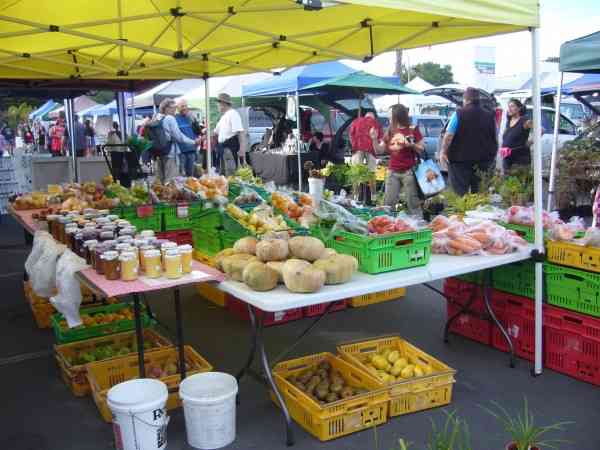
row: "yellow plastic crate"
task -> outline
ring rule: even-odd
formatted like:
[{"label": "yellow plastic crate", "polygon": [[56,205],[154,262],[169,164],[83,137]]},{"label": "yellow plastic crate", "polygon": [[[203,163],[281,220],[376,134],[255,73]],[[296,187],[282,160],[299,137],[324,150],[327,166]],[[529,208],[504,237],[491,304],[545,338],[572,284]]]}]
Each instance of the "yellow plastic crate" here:
[{"label": "yellow plastic crate", "polygon": [[[129,380],[139,378],[138,356],[134,355],[93,363],[87,364],[87,377],[94,401],[103,419],[107,422],[112,422],[112,415],[107,403],[107,394],[109,389],[119,383]],[[151,377],[148,371],[151,366],[163,365],[178,362],[178,348],[170,347],[162,350],[158,350],[144,354],[145,366],[147,377]],[[198,373],[208,372],[212,370],[212,366],[190,346],[185,346],[184,350],[187,367],[186,375],[192,375]],[[180,374],[158,378],[167,385],[169,392],[167,403],[167,410],[176,409],[182,405],[178,394],[181,378]]]},{"label": "yellow plastic crate", "polygon": [[198,292],[202,297],[220,307],[225,307],[226,305],[227,294],[219,289],[212,283],[199,283],[196,285]]},{"label": "yellow plastic crate", "polygon": [[399,337],[395,336],[374,339],[358,343],[351,343],[338,346],[337,350],[341,357],[363,373],[370,374],[369,370],[364,363],[369,354],[382,351],[387,348],[397,350],[412,363],[430,364],[434,371],[431,375],[403,380],[387,385],[377,378],[377,382],[380,387],[387,389],[390,397],[389,412],[391,417],[402,415],[445,405],[451,402],[455,370],[436,359]]},{"label": "yellow plastic crate", "polygon": [[[280,363],[276,365],[273,371],[274,378],[281,393],[292,418],[307,431],[322,441],[326,441],[383,424],[387,421],[389,397],[385,389],[381,389],[377,380],[371,375],[360,371],[341,359],[330,353],[321,353]],[[308,368],[317,365],[324,361],[329,362],[353,388],[369,389],[368,393],[362,394],[325,405],[321,405],[299,389],[290,383],[287,379],[302,372]],[[277,404],[275,396],[271,393],[272,400]]]},{"label": "yellow plastic crate", "polygon": [[215,263],[214,258],[199,251],[195,249],[194,248],[193,254],[193,258],[197,261],[212,267],[215,267]]},{"label": "yellow plastic crate", "polygon": [[[112,345],[117,346],[130,345],[136,341],[136,335],[134,331],[131,331],[72,343],[59,345],[54,346],[56,360],[60,369],[62,378],[65,383],[70,389],[74,395],[79,397],[88,395],[91,392],[89,383],[86,377],[86,364],[82,364],[74,365],[69,361],[79,353],[92,351],[101,346],[106,345]],[[144,329],[144,342],[152,342],[155,348],[145,350],[145,352],[150,352],[172,346],[172,343],[166,338],[162,336],[152,329]],[[124,356],[137,355],[137,352],[131,352],[126,355],[122,355],[102,360],[103,362]]]},{"label": "yellow plastic crate", "polygon": [[384,302],[398,299],[406,295],[406,288],[397,288],[394,289],[367,294],[350,298],[349,303],[350,307],[362,307]]},{"label": "yellow plastic crate", "polygon": [[547,241],[547,260],[556,264],[578,268],[593,272],[600,272],[600,248],[588,247],[565,242],[551,241]]}]

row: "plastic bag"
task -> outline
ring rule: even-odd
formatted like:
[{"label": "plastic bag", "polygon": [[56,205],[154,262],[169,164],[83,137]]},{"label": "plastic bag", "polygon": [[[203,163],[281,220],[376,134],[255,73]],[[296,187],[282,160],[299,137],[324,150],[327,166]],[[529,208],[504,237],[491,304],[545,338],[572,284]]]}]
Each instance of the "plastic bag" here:
[{"label": "plastic bag", "polygon": [[38,295],[42,297],[49,297],[54,294],[56,286],[56,265],[58,259],[66,249],[65,245],[59,244],[54,241],[51,241],[46,244],[42,253],[37,262],[31,268],[32,275],[30,279],[32,290]]},{"label": "plastic bag", "polygon": [[583,238],[576,241],[579,244],[588,247],[600,247],[600,228],[591,227],[587,229]]},{"label": "plastic bag", "polygon": [[368,225],[368,229],[370,233],[379,234],[395,233],[416,231],[419,227],[419,222],[417,219],[404,215],[399,216],[394,218],[386,215],[376,216],[369,220]]},{"label": "plastic bag", "polygon": [[75,273],[87,267],[86,261],[69,250],[66,250],[59,259],[56,266],[56,282],[58,293],[49,299],[52,304],[65,318],[69,327],[72,328],[82,324],[79,312],[80,305],[82,301],[82,297],[80,283],[74,276]]},{"label": "plastic bag", "polygon": [[350,232],[364,235],[368,234],[368,227],[365,221],[355,216],[343,207],[327,200],[321,200],[317,209],[313,211],[313,214],[320,220],[325,222],[334,223],[334,227],[332,228],[332,232],[340,228],[344,229]]},{"label": "plastic bag", "polygon": [[25,270],[30,279],[33,275],[32,270],[33,265],[37,262],[39,258],[42,254],[48,242],[54,242],[54,240],[50,233],[43,231],[37,231],[34,235],[33,241],[32,250],[27,259],[25,263]]},{"label": "plastic bag", "polygon": [[246,205],[248,204],[263,203],[263,199],[258,195],[256,191],[242,184],[242,189],[239,195],[234,199],[233,203],[238,206]]},{"label": "plastic bag", "polygon": [[426,197],[434,196],[444,190],[446,186],[444,179],[438,166],[433,160],[428,159],[420,162],[414,170],[414,174],[418,185],[423,195]]}]

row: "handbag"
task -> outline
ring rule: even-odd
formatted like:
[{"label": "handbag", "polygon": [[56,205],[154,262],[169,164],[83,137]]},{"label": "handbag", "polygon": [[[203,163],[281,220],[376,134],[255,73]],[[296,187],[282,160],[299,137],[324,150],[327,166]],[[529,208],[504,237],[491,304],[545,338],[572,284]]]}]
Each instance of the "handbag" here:
[{"label": "handbag", "polygon": [[446,188],[446,184],[439,167],[433,160],[429,159],[424,160],[420,158],[417,159],[417,165],[412,169],[421,194],[425,198],[436,195]]}]

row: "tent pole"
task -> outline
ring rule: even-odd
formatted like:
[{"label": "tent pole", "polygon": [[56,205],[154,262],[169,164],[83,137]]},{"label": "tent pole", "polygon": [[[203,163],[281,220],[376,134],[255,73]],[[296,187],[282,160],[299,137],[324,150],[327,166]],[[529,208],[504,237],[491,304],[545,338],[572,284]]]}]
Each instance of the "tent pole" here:
[{"label": "tent pole", "polygon": [[560,109],[561,105],[562,89],[564,78],[564,72],[561,72],[560,77],[560,82],[556,93],[555,106],[554,130],[552,147],[550,171],[549,188],[547,204],[547,210],[550,211],[553,209],[554,195],[554,190],[556,171],[556,158],[558,142],[558,135],[560,120]]},{"label": "tent pole", "polygon": [[210,108],[209,85],[209,79],[207,75],[204,79],[205,87],[205,116],[206,130],[207,148],[206,152],[207,164],[207,172],[210,174],[212,166],[212,146],[211,137],[212,137],[210,125]]},{"label": "tent pole", "polygon": [[298,132],[297,141],[297,149],[298,155],[297,153],[298,163],[298,189],[301,193],[302,189],[302,171],[301,148],[301,143],[302,145],[301,136],[301,120],[300,115],[299,94],[297,90],[295,94],[296,110],[296,119]]},{"label": "tent pole", "polygon": [[[532,80],[533,116],[533,169],[535,213],[534,217],[535,229],[535,248],[540,256],[544,254],[542,214],[542,167],[541,144],[541,97],[539,76],[540,70],[539,43],[539,32],[538,28],[531,28],[532,61]],[[542,287],[543,263],[538,259],[535,263],[535,365],[533,375],[540,375],[542,371],[542,330],[543,320]]]},{"label": "tent pole", "polygon": [[131,123],[130,121],[131,126],[130,135],[132,135],[132,136],[136,134],[135,119],[135,97],[134,92],[130,92],[131,98]]},{"label": "tent pole", "polygon": [[75,137],[75,133],[74,102],[72,98],[69,98],[64,100],[65,109],[65,113],[66,123],[69,133],[70,154],[72,167],[71,176],[71,180],[76,182],[79,181],[78,177],[76,160]]}]

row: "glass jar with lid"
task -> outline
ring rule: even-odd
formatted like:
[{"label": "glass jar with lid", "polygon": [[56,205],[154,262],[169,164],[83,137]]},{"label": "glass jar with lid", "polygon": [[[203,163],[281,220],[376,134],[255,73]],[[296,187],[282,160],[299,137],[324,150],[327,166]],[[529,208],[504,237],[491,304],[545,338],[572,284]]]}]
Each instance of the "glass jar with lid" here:
[{"label": "glass jar with lid", "polygon": [[175,248],[166,250],[163,257],[165,270],[165,276],[170,279],[177,279],[182,277],[183,273],[182,265],[181,256],[178,250]]},{"label": "glass jar with lid", "polygon": [[158,249],[150,248],[152,249],[145,250],[143,258],[144,264],[143,268],[145,276],[149,278],[160,278],[162,269],[161,260],[161,253]]},{"label": "glass jar with lid", "polygon": [[192,246],[188,244],[178,246],[178,250],[181,256],[182,270],[183,274],[191,273],[192,269],[192,260],[193,250]]},{"label": "glass jar with lid", "polygon": [[118,280],[120,277],[120,267],[119,256],[118,252],[114,251],[105,251],[102,255],[103,264],[104,272],[106,279],[111,280]]},{"label": "glass jar with lid", "polygon": [[138,263],[136,254],[131,252],[124,252],[120,254],[119,258],[121,266],[120,270],[121,272],[121,279],[124,281],[135,281],[138,277]]}]

